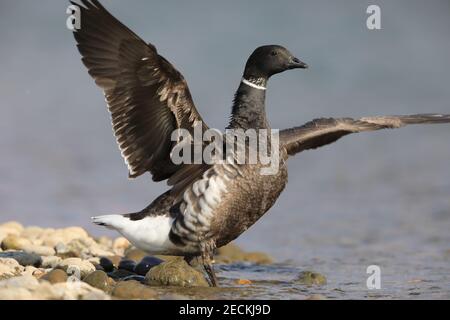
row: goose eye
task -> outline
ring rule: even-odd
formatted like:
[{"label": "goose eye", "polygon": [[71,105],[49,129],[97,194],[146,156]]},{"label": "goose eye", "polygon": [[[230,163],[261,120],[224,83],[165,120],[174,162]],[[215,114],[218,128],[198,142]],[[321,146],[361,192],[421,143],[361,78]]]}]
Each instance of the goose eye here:
[{"label": "goose eye", "polygon": [[272,56],[276,56],[278,53],[276,51],[272,51],[271,54]]}]

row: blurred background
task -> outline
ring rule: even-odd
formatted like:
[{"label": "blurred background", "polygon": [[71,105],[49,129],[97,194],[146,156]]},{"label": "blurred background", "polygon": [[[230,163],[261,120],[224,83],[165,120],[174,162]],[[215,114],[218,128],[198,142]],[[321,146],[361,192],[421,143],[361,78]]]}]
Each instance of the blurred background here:
[{"label": "blurred background", "polygon": [[[145,40],[154,44],[162,54],[180,70],[188,81],[196,106],[209,126],[221,129],[228,123],[232,99],[248,55],[258,46],[265,44],[281,44],[311,66],[307,71],[289,71],[270,80],[266,109],[273,128],[284,128],[299,125],[316,117],[329,117],[424,113],[450,113],[450,1],[426,1],[296,1],[134,1],[103,0],[103,4],[118,18]],[[401,286],[409,279],[423,278],[433,282],[427,289],[450,293],[450,125],[414,126],[399,130],[353,135],[320,150],[303,153],[290,160],[289,185],[271,211],[237,241],[245,248],[267,252],[280,261],[291,261],[293,265],[312,266],[323,273],[338,287],[365,279],[365,267],[370,264],[380,264],[387,282],[405,294],[413,292],[411,288]],[[95,235],[117,235],[89,223],[92,215],[139,211],[167,188],[164,183],[154,184],[148,174],[131,182],[114,139],[103,96],[82,64],[71,33],[65,26],[67,1],[0,0],[0,222],[15,220],[24,224],[48,227],[82,226]],[[370,31],[366,27],[366,9],[371,3],[381,6],[381,30]]]}]

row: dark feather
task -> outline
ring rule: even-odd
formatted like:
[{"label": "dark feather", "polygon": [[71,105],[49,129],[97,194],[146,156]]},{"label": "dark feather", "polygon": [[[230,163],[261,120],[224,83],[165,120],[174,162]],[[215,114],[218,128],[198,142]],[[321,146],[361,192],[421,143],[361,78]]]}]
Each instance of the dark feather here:
[{"label": "dark feather", "polygon": [[73,33],[83,62],[98,86],[103,89],[111,115],[113,128],[121,152],[129,169],[129,176],[135,178],[150,170],[155,181],[165,180],[175,173],[180,167],[173,164],[169,157],[173,145],[169,137],[175,129],[182,128],[192,130],[194,121],[201,121],[205,129],[207,128],[195,107],[186,82],[181,74],[165,59],[158,54],[154,46],[145,42],[113,16],[96,0],[81,0],[80,3],[71,2],[81,8],[81,28]]},{"label": "dark feather", "polygon": [[359,132],[398,128],[411,124],[425,124],[450,123],[450,115],[428,114],[417,114],[419,115],[396,116],[364,117],[358,120],[350,118],[345,118],[335,119],[331,118],[314,120],[302,126],[280,131],[280,140],[281,144],[286,150],[288,155],[292,155],[310,149],[315,149],[334,142],[349,134]]}]

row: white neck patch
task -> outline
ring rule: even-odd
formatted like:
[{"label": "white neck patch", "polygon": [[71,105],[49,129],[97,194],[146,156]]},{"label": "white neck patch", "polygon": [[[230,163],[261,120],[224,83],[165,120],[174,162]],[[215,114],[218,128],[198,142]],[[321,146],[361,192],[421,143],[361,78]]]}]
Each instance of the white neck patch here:
[{"label": "white neck patch", "polygon": [[242,78],[242,83],[243,83],[253,88],[260,90],[266,90],[267,88],[263,86],[258,85],[249,81],[244,78]]}]

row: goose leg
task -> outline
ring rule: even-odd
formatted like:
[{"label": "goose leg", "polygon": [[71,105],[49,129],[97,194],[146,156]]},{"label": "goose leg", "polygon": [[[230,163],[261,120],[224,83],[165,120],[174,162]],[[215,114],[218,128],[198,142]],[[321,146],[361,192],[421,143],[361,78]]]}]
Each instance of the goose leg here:
[{"label": "goose leg", "polygon": [[193,266],[191,265],[193,258],[194,260],[195,256],[189,255],[188,256],[184,256],[184,259],[188,265]]},{"label": "goose leg", "polygon": [[209,241],[202,244],[202,256],[201,254],[203,267],[208,277],[209,282],[210,286],[214,287],[218,287],[218,283],[216,275],[214,271],[213,264],[213,256],[215,248],[216,247],[214,242],[213,241]]},{"label": "goose leg", "polygon": [[218,287],[218,283],[216,275],[214,271],[214,270],[211,259],[207,259],[210,261],[207,261],[203,260],[203,266],[205,270],[208,277],[210,286],[214,287]]}]

